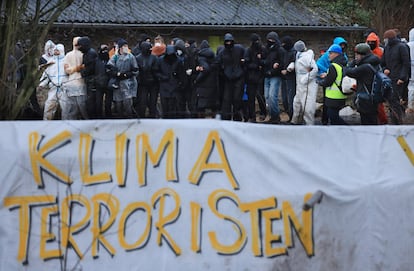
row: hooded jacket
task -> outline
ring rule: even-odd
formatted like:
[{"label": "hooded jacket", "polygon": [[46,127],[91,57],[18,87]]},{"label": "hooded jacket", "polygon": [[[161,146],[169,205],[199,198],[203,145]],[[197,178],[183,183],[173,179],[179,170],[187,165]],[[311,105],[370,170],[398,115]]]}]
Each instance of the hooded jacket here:
[{"label": "hooded jacket", "polygon": [[91,49],[91,42],[89,38],[87,37],[81,37],[78,41],[78,45],[79,49],[83,54],[83,60],[82,64],[84,65],[84,69],[81,70],[82,77],[84,77],[86,81],[94,80],[95,78],[95,67],[98,56],[96,52],[92,47]]},{"label": "hooded jacket", "polygon": [[244,59],[245,57],[246,79],[247,83],[256,84],[257,84],[262,80],[264,76],[263,69],[263,63],[262,59],[264,51],[264,49],[262,45],[259,40],[252,40],[252,42],[251,46],[247,48],[245,54]]},{"label": "hooded jacket", "polygon": [[141,84],[147,86],[151,86],[157,82],[157,78],[156,75],[158,71],[158,67],[157,58],[156,56],[151,54],[151,44],[145,41],[141,43],[141,53],[136,57],[139,70],[139,84]]},{"label": "hooded jacket", "polygon": [[387,45],[384,49],[384,53],[381,62],[382,68],[390,70],[389,76],[393,81],[397,81],[399,79],[405,82],[408,82],[410,69],[410,56],[408,48],[409,47],[404,44],[397,38],[390,38]]},{"label": "hooded jacket", "polygon": [[[330,65],[329,56],[328,58],[329,54],[327,51],[317,60],[318,72],[318,74],[326,73],[327,72]],[[342,43],[347,43],[347,41],[342,37],[335,37],[332,44],[336,44],[339,45]],[[345,60],[345,65],[348,60],[346,53],[345,52],[343,55]]]},{"label": "hooded jacket", "polygon": [[414,79],[414,28],[412,28],[409,32],[409,41],[407,44],[409,47],[410,61],[411,59],[410,64],[411,68],[410,79],[412,82]]},{"label": "hooded jacket", "polygon": [[196,107],[200,109],[207,108],[211,108],[216,106],[218,97],[217,95],[218,75],[217,68],[214,64],[215,60],[215,55],[213,51],[206,40],[203,40],[200,45],[200,51],[199,49],[196,65],[202,67],[203,71],[197,71],[196,76],[195,83]]},{"label": "hooded jacket", "polygon": [[65,53],[63,44],[59,44],[54,48],[60,51],[60,55],[55,55],[50,59],[48,63],[53,63],[52,65],[48,66],[42,75],[39,86],[43,87],[47,86],[51,89],[61,88],[67,81],[68,77],[64,70],[64,61]]},{"label": "hooded jacket", "polygon": [[45,64],[49,62],[49,60],[53,58],[53,52],[56,45],[50,40],[48,40],[45,44],[44,49],[44,53],[41,57],[39,61],[39,65],[41,65]]},{"label": "hooded jacket", "polygon": [[[281,46],[281,43],[278,36],[276,32],[269,32],[266,37],[267,40],[271,39],[275,41],[274,45],[268,43],[264,50],[263,62],[264,74],[265,77],[281,77],[281,72],[284,66],[284,50]],[[273,67],[274,63],[279,63],[279,67],[275,69]]]},{"label": "hooded jacket", "polygon": [[381,59],[383,54],[383,48],[380,47],[380,40],[378,36],[373,32],[371,32],[367,37],[366,42],[368,43],[370,41],[374,41],[376,42],[376,46],[372,51],[373,54],[377,56],[377,57]]},{"label": "hooded jacket", "polygon": [[225,46],[222,50],[218,51],[217,57],[217,61],[224,75],[227,80],[233,81],[241,79],[244,75],[244,71],[243,66],[242,59],[244,59],[244,47],[239,44],[234,44],[234,40],[233,36],[229,32],[224,36],[225,41],[232,41],[234,46],[228,47]]}]

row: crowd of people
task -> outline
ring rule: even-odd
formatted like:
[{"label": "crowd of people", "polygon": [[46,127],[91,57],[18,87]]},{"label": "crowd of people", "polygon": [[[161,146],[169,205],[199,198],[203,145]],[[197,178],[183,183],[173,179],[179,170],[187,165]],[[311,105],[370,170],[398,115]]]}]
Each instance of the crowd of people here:
[{"label": "crowd of people", "polygon": [[[102,44],[95,50],[89,37],[74,37],[72,50],[66,53],[64,46],[49,40],[45,44],[45,50],[40,60],[39,67],[43,72],[37,92],[45,94],[43,119],[48,120],[59,118],[66,120],[114,118],[202,118],[219,114],[223,120],[254,122],[314,125],[318,88],[323,88],[322,124],[340,125],[347,124],[339,114],[349,96],[343,93],[340,86],[342,77],[346,75],[356,79],[355,91],[360,92],[371,86],[375,70],[381,70],[392,79],[394,92],[385,99],[386,107],[383,103],[373,104],[369,109],[360,111],[361,124],[401,124],[405,112],[414,112],[414,69],[414,59],[414,28],[409,33],[409,42],[405,42],[397,30],[389,29],[383,35],[383,46],[377,33],[372,32],[354,48],[355,59],[351,61],[347,56],[348,42],[342,37],[335,37],[331,46],[317,60],[313,50],[308,48],[304,41],[287,36],[281,37],[274,31],[267,33],[264,40],[256,33],[250,34],[250,44],[246,47],[238,43],[230,32],[224,35],[224,44],[213,51],[207,40],[201,41],[199,46],[194,39],[173,38],[167,45],[161,36],[153,38],[142,33],[136,46],[130,46],[125,39],[119,38],[112,45]],[[289,116],[287,121],[280,120],[282,109]],[[281,99],[282,108],[278,107]],[[56,116],[58,107],[60,114]]]}]

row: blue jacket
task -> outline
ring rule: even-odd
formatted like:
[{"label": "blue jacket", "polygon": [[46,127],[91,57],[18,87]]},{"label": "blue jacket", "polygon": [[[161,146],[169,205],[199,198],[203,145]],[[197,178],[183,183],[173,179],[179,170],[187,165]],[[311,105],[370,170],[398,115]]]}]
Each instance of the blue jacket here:
[{"label": "blue jacket", "polygon": [[[329,58],[328,57],[329,53],[326,51],[317,61],[316,63],[318,67],[318,74],[326,73],[328,71],[330,64]],[[335,44],[339,45],[342,43],[347,43],[347,41],[342,37],[337,37],[333,40],[333,44]],[[345,52],[344,54],[343,54],[346,60],[347,62],[348,60],[348,58]]]}]

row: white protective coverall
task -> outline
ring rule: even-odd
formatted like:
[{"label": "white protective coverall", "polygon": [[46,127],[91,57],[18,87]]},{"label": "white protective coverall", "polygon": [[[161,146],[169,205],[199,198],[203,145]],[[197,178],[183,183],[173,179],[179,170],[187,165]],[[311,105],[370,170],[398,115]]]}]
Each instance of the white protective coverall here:
[{"label": "white protective coverall", "polygon": [[62,120],[75,120],[79,118],[79,113],[83,119],[88,119],[87,108],[86,110],[87,91],[85,82],[81,75],[80,71],[82,67],[83,57],[83,53],[81,52],[75,47],[78,41],[79,37],[75,37],[73,40],[73,50],[67,53],[65,57],[64,62],[65,71],[69,76],[68,82],[65,85],[66,95],[61,99],[62,115]]},{"label": "white protective coverall", "polygon": [[42,75],[40,82],[39,87],[43,88],[48,87],[48,93],[47,98],[45,104],[43,118],[45,120],[51,120],[53,119],[59,104],[60,98],[62,97],[64,90],[64,84],[67,82],[68,78],[64,70],[64,62],[63,62],[65,55],[64,48],[64,44],[59,44],[54,48],[61,53],[58,55],[54,55],[53,58],[49,59],[48,64],[50,64],[45,70]]},{"label": "white protective coverall", "polygon": [[409,32],[409,42],[406,44],[409,46],[410,52],[410,58],[411,72],[408,87],[408,102],[407,107],[409,111],[414,113],[414,28],[412,28]]},{"label": "white protective coverall", "polygon": [[303,119],[306,125],[313,125],[315,117],[314,118],[316,107],[316,99],[318,86],[316,82],[316,77],[318,72],[318,68],[314,59],[314,52],[310,49],[303,52],[298,52],[295,63],[296,81],[296,94],[293,101],[293,109],[292,124],[301,124]]},{"label": "white protective coverall", "polygon": [[[44,69],[49,65],[46,63],[50,63],[50,60],[53,58],[54,54],[54,50],[56,46],[56,44],[51,40],[49,40],[45,43],[44,48],[44,52],[41,57],[39,61],[39,69]],[[39,86],[36,91],[36,95],[39,106],[44,110],[44,106],[47,99],[49,89],[48,86],[42,87]]]}]

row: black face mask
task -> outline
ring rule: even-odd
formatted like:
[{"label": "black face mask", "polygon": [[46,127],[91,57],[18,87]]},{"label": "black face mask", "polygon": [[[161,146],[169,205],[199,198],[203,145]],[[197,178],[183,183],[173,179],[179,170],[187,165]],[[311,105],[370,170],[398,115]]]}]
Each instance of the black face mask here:
[{"label": "black face mask", "polygon": [[143,55],[148,56],[151,54],[151,49],[144,49],[142,52]]},{"label": "black face mask", "polygon": [[258,41],[254,41],[256,42],[252,42],[252,48],[256,49],[256,50],[260,48],[260,42]]},{"label": "black face mask", "polygon": [[268,49],[269,48],[273,48],[276,44],[276,42],[268,41],[267,44]]},{"label": "black face mask", "polygon": [[109,54],[107,49],[101,49],[99,52],[99,58],[103,60],[109,60]]},{"label": "black face mask", "polygon": [[226,43],[224,45],[226,49],[230,49],[234,47],[234,43],[232,41],[230,44]]},{"label": "black face mask", "polygon": [[369,42],[368,45],[369,45],[371,50],[374,50],[376,47],[376,42]]}]

